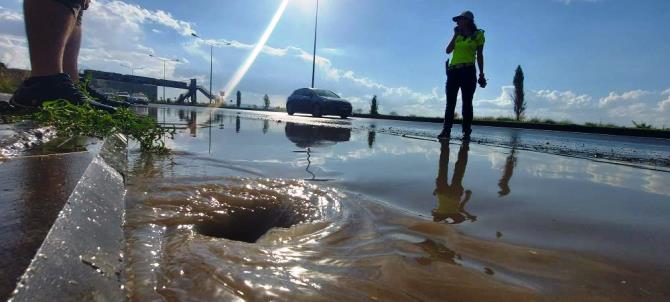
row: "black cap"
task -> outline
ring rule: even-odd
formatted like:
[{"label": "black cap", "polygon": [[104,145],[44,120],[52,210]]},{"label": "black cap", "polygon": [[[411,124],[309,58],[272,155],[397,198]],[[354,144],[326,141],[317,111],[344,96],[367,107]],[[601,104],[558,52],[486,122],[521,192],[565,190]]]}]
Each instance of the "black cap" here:
[{"label": "black cap", "polygon": [[453,17],[453,21],[456,22],[460,19],[467,19],[471,21],[474,21],[474,14],[470,11],[464,11],[464,12],[457,16]]}]

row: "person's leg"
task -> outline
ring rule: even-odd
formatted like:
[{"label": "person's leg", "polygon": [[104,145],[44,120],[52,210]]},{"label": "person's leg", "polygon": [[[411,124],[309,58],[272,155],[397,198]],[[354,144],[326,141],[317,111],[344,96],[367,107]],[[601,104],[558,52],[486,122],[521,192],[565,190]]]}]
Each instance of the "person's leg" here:
[{"label": "person's leg", "polygon": [[77,23],[73,29],[65,47],[63,59],[63,71],[69,75],[73,82],[79,82],[78,65],[78,60],[81,43],[82,32],[81,19],[81,11],[77,20]]},{"label": "person's leg", "polygon": [[453,125],[454,115],[457,99],[459,88],[459,84],[457,71],[453,70],[455,71],[450,71],[448,77],[446,85],[446,96],[447,102],[445,112],[443,132],[448,135],[450,132]]},{"label": "person's leg", "polygon": [[32,69],[30,74],[34,77],[55,75],[63,72],[63,57],[66,45],[75,26],[76,16],[78,9],[72,8],[52,0],[24,0],[24,14],[29,47],[29,51]]},{"label": "person's leg", "polygon": [[473,117],[473,100],[474,94],[476,90],[477,81],[476,74],[476,70],[474,66],[471,68],[463,69],[462,78],[462,101],[463,129],[463,133],[465,138],[469,138],[472,131],[471,128]]}]

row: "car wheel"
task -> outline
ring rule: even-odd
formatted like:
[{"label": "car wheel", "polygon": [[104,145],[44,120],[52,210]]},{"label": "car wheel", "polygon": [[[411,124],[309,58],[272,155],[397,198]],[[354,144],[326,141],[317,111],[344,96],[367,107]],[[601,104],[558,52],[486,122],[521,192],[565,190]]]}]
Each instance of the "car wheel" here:
[{"label": "car wheel", "polygon": [[341,115],[341,117],[340,115],[341,119],[346,119],[350,116],[348,115]]},{"label": "car wheel", "polygon": [[315,117],[321,117],[322,115],[322,113],[320,105],[314,105],[312,114],[314,118]]},{"label": "car wheel", "polygon": [[287,106],[287,112],[289,116],[290,116],[294,115],[295,111],[293,110],[292,106]]}]

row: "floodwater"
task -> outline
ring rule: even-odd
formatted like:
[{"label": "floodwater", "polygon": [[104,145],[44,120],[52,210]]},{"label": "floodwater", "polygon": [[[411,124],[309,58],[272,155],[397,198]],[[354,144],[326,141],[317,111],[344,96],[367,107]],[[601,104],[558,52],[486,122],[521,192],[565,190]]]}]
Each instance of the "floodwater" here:
[{"label": "floodwater", "polygon": [[670,141],[663,140],[475,127],[474,142],[441,144],[431,138],[439,132],[439,125],[359,119],[319,119],[281,114],[168,106],[145,108],[146,114],[180,130],[170,145],[174,152],[167,156],[147,156],[131,151],[128,181],[124,286],[130,300],[203,301],[226,300],[326,301],[361,300],[402,301],[665,301],[670,299],[670,181],[667,164],[670,153]]}]

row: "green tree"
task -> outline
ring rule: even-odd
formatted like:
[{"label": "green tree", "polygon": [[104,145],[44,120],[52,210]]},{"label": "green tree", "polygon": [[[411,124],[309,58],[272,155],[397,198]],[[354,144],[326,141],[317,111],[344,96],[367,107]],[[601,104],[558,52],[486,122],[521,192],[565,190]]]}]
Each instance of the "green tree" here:
[{"label": "green tree", "polygon": [[242,95],[241,91],[238,90],[237,93],[237,104],[236,102],[237,108],[239,108],[241,107],[242,99]]},{"label": "green tree", "polygon": [[378,104],[377,97],[378,96],[374,95],[371,102],[370,115],[375,116],[379,115],[378,108]]},{"label": "green tree", "polygon": [[514,88],[513,103],[514,101],[514,111],[517,121],[523,120],[526,108],[525,96],[524,87],[524,74],[522,69],[520,65],[519,65],[516,70],[513,82]]},{"label": "green tree", "polygon": [[271,104],[269,96],[266,94],[265,94],[263,99],[264,101],[264,109],[268,110],[270,107],[270,102]]}]

